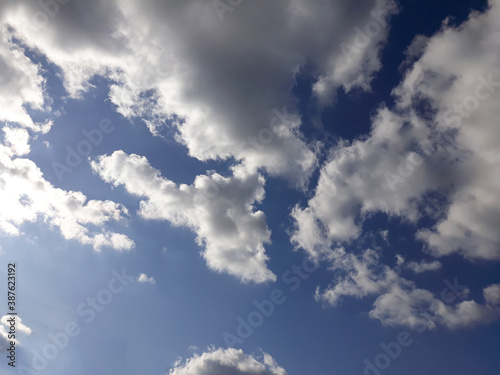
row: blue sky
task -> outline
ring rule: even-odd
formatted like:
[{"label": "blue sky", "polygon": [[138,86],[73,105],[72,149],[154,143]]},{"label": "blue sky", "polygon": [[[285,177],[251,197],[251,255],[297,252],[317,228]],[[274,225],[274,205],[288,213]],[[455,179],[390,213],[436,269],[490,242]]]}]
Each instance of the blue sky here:
[{"label": "blue sky", "polygon": [[7,299],[0,323],[0,374],[167,374],[174,375],[423,374],[499,374],[500,280],[498,275],[500,207],[498,104],[500,97],[500,1],[273,1],[206,1],[44,0],[1,3],[0,64],[0,250],[2,286],[7,291],[8,264],[16,263],[16,366],[9,365]]}]

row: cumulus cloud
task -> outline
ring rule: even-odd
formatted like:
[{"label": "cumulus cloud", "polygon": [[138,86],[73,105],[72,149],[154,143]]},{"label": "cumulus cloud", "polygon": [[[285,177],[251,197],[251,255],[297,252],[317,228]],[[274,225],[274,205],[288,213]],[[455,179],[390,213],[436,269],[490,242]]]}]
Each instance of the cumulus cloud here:
[{"label": "cumulus cloud", "polygon": [[137,281],[140,283],[144,283],[155,284],[156,282],[156,280],[152,277],[150,277],[143,273],[142,273],[138,275]]},{"label": "cumulus cloud", "polygon": [[134,242],[125,235],[104,230],[89,229],[94,226],[103,226],[106,222],[123,220],[127,214],[126,208],[121,205],[111,201],[89,200],[83,193],[74,191],[66,191],[55,187],[44,178],[40,170],[32,160],[15,156],[11,147],[0,144],[0,186],[2,193],[0,197],[0,204],[3,208],[0,214],[0,230],[12,236],[17,236],[22,233],[21,224],[28,222],[45,221],[49,226],[58,228],[64,239],[73,239],[83,244],[88,244],[98,251],[105,247],[111,247],[117,250],[129,250],[134,246]]},{"label": "cumulus cloud", "polygon": [[331,155],[322,167],[315,193],[306,206],[296,206],[291,214],[297,224],[291,240],[314,257],[338,243],[353,241],[359,236],[364,219],[374,213],[381,212],[416,224],[419,218],[428,217],[437,222],[435,226],[420,228],[416,237],[425,243],[427,251],[436,257],[458,252],[467,258],[500,259],[500,235],[498,231],[500,212],[500,152],[498,148],[500,134],[497,124],[500,109],[496,103],[500,98],[499,32],[500,1],[490,1],[490,8],[484,13],[472,13],[464,24],[456,28],[444,24],[442,30],[417,47],[420,56],[407,71],[403,81],[394,91],[397,105],[392,109],[381,106],[372,119],[372,129],[368,136],[351,142],[343,141],[331,150]]},{"label": "cumulus cloud", "polygon": [[500,207],[499,195],[500,181],[497,177],[500,170],[500,152],[498,148],[500,137],[496,120],[500,114],[497,103],[500,98],[500,81],[499,46],[500,24],[498,20],[500,13],[500,2],[492,0],[488,11],[484,14],[471,14],[469,21],[457,29],[445,28],[428,42],[427,48],[398,90],[402,106],[418,97],[426,98],[437,112],[435,118],[436,131],[456,132],[453,146],[457,149],[453,156],[458,156],[458,162],[443,177],[441,184],[450,190],[450,204],[446,215],[432,229],[422,229],[418,234],[420,239],[426,242],[431,252],[438,256],[457,252],[468,258],[500,259],[500,237],[497,230]]},{"label": "cumulus cloud", "polygon": [[317,289],[315,298],[326,301],[331,305],[335,306],[340,303],[342,297],[347,296],[362,298],[371,295],[379,294],[390,287],[389,286],[400,281],[399,277],[393,270],[379,262],[380,255],[375,250],[366,250],[361,254],[357,255],[346,252],[344,248],[339,248],[332,251],[328,260],[331,263],[330,270],[335,272],[336,276],[331,286],[322,291]]},{"label": "cumulus cloud", "polygon": [[[94,226],[102,226],[110,220],[122,220],[128,211],[122,206],[110,201],[89,200],[83,193],[58,189],[45,180],[39,168],[29,157],[30,143],[38,134],[48,132],[52,125],[50,110],[51,100],[46,91],[46,84],[42,67],[31,60],[26,52],[26,44],[20,43],[15,34],[15,29],[4,18],[0,30],[0,117],[3,138],[0,142],[0,204],[2,208],[0,215],[0,231],[15,236],[22,234],[22,225],[28,222],[43,221],[53,228],[58,228],[64,238],[77,240],[81,243],[93,246],[96,251],[104,247],[111,247],[118,250],[128,250],[135,245],[126,235],[104,230],[95,230]],[[2,2],[0,6],[1,17],[16,19],[19,13],[15,6],[11,8],[12,3]],[[34,121],[31,116],[35,112],[38,118],[47,117],[44,121]],[[34,14],[33,8],[30,14]]]},{"label": "cumulus cloud", "polygon": [[[197,160],[234,159],[238,164],[232,177],[225,178],[217,174],[198,176],[194,184],[184,191],[184,185],[167,193],[185,198],[171,214],[159,211],[146,201],[140,211],[144,217],[167,219],[175,225],[187,225],[197,233],[199,243],[205,247],[203,255],[212,269],[229,272],[245,280],[262,281],[276,279],[266,266],[265,246],[270,236],[263,213],[253,208],[252,204],[261,201],[264,196],[262,170],[273,176],[282,176],[298,187],[304,187],[317,165],[316,144],[307,144],[300,130],[301,122],[292,91],[298,71],[308,64],[316,78],[313,91],[320,107],[333,101],[337,90],[369,89],[371,80],[381,66],[379,55],[388,34],[390,16],[398,12],[395,3],[381,0],[341,2],[325,0],[313,3],[303,0],[248,3],[222,22],[216,11],[202,2],[145,2],[89,0],[85,2],[8,2],[0,5],[3,28],[0,55],[6,65],[1,78],[11,86],[7,95],[0,95],[10,112],[0,113],[0,118],[34,132],[49,131],[51,123],[35,124],[25,111],[26,105],[48,111],[50,102],[44,91],[45,82],[38,67],[27,58],[19,45],[27,46],[42,55],[60,71],[64,87],[71,98],[82,97],[91,86],[91,79],[98,74],[110,80],[109,98],[121,114],[130,119],[141,118],[154,135],[162,135],[167,129]],[[101,224],[111,219],[118,219],[125,210],[112,202],[87,201],[83,193],[67,192],[52,187],[44,180],[33,162],[19,158],[3,162],[12,164],[11,173],[20,167],[33,171],[21,190],[15,190],[10,183],[10,197],[21,214],[0,218],[1,229],[16,235],[22,222],[35,220],[38,214],[60,229],[65,238],[73,238],[99,249],[104,245],[126,250],[134,245],[127,237],[114,233],[90,233],[85,224]],[[5,131],[5,144],[11,156],[29,154],[29,144],[26,130],[8,127]],[[215,199],[189,202],[202,196],[214,183],[224,191]],[[32,210],[35,182],[46,187],[47,195],[38,194],[37,210]],[[48,206],[56,198],[76,203],[76,216],[61,203]],[[18,192],[22,193],[23,209],[15,203],[20,200]],[[345,44],[353,46],[352,53],[346,54]]]},{"label": "cumulus cloud", "polygon": [[[469,290],[462,286],[458,286],[453,291],[446,289],[438,296],[425,289],[418,288],[415,283],[402,277],[395,270],[380,262],[380,253],[373,250],[366,250],[357,255],[346,251],[343,247],[331,251],[326,259],[329,263],[331,271],[336,274],[331,285],[322,290],[318,287],[315,298],[332,306],[338,306],[345,297],[363,298],[377,295],[369,314],[371,318],[379,320],[383,325],[394,326],[401,326],[419,330],[432,329],[441,326],[451,329],[465,328],[490,322],[500,317],[500,309],[497,305],[500,300],[500,289],[498,283],[483,289],[486,303],[482,305],[472,300],[462,300]],[[452,299],[444,292],[453,293]]]},{"label": "cumulus cloud", "polygon": [[406,288],[396,284],[385,293],[378,297],[374,303],[374,307],[370,312],[370,316],[380,320],[384,325],[397,326],[405,326],[415,329],[433,329],[440,325],[452,329],[465,328],[488,323],[500,317],[500,308],[488,303],[484,305],[479,304],[472,300],[462,301],[455,304],[447,304],[427,290],[414,287]]},{"label": "cumulus cloud", "polygon": [[0,29],[0,121],[8,123],[16,123],[23,127],[38,131],[47,132],[51,126],[51,122],[34,122],[28,113],[28,109],[41,110],[45,110],[49,108],[49,101],[44,89],[45,81],[41,74],[39,73],[40,67],[33,63],[25,54],[25,50],[12,41],[12,36],[6,23],[2,22]]},{"label": "cumulus cloud", "polygon": [[[90,87],[90,79],[95,75],[102,75],[112,80],[109,96],[119,112],[129,118],[142,118],[153,134],[161,134],[168,127],[176,131],[176,139],[188,148],[190,155],[201,160],[234,158],[245,163],[249,168],[264,168],[269,174],[284,176],[301,187],[316,167],[316,155],[302,138],[299,128],[301,121],[297,113],[292,91],[297,73],[306,63],[315,67],[313,72],[317,80],[313,90],[320,104],[332,103],[336,90],[369,89],[372,77],[381,67],[379,54],[388,34],[390,16],[397,13],[397,5],[391,1],[379,0],[372,2],[360,0],[345,2],[323,0],[312,3],[303,0],[253,1],[226,16],[223,23],[212,6],[203,2],[144,2],[91,0],[52,6],[47,16],[35,17],[41,11],[37,3],[13,3],[5,6],[3,16],[6,23],[22,41],[43,54],[61,69],[65,87],[71,96],[78,97]],[[273,108],[281,111],[286,106],[293,120],[284,122],[273,115]],[[345,44],[352,46],[353,53],[346,54]],[[262,136],[269,129],[273,136]],[[359,36],[359,30],[367,35]]]},{"label": "cumulus cloud", "polygon": [[10,150],[11,150],[13,155],[24,155],[30,153],[29,137],[29,133],[25,129],[17,128],[5,127],[3,128],[5,143]]},{"label": "cumulus cloud", "polygon": [[225,374],[230,375],[286,375],[287,373],[283,368],[279,367],[275,360],[268,353],[262,353],[263,358],[259,361],[255,356],[246,354],[241,350],[232,348],[226,349],[218,348],[220,349],[213,349],[200,355],[195,354],[192,358],[187,359],[183,364],[179,360],[173,369],[169,370],[169,375],[221,375]]},{"label": "cumulus cloud", "polygon": [[268,259],[263,246],[270,242],[270,232],[267,227],[265,215],[261,210],[255,210],[254,204],[262,202],[264,195],[264,178],[258,173],[249,172],[242,168],[234,168],[232,177],[224,177],[216,173],[196,176],[193,185],[177,184],[161,176],[160,172],[151,166],[146,158],[135,154],[128,155],[122,151],[115,151],[112,155],[99,157],[91,166],[103,180],[116,186],[123,185],[128,192],[143,198],[140,204],[139,214],[146,219],[167,220],[174,226],[187,226],[197,234],[197,243],[204,248],[202,254],[210,268],[219,272],[226,272],[246,281],[263,282],[276,279],[275,275],[268,269],[266,263]]},{"label": "cumulus cloud", "polygon": [[499,305],[500,305],[500,284],[494,284],[489,286],[483,290],[484,298],[487,303],[494,306]]}]

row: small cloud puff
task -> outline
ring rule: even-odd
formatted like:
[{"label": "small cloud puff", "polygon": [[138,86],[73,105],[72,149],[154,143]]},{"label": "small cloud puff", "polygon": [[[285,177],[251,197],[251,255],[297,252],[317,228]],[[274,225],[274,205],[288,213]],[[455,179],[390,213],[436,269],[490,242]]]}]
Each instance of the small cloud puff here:
[{"label": "small cloud puff", "polygon": [[138,275],[137,281],[140,283],[146,283],[155,284],[156,282],[154,278],[152,277],[148,277],[146,274],[142,273]]}]

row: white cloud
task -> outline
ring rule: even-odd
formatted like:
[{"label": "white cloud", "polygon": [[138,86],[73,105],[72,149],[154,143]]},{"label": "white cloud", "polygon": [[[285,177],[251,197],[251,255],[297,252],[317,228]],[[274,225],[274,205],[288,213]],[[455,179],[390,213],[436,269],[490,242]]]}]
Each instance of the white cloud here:
[{"label": "white cloud", "polygon": [[[500,134],[498,128],[500,89],[499,31],[500,1],[490,1],[491,8],[485,14],[473,13],[465,24],[457,28],[446,25],[433,37],[416,39],[405,63],[406,74],[402,82],[394,91],[397,105],[391,110],[382,105],[373,117],[369,136],[350,142],[340,141],[322,167],[316,190],[305,207],[297,205],[291,212],[296,224],[291,238],[297,247],[303,249],[312,257],[325,260],[335,274],[332,285],[315,293],[318,299],[336,306],[345,295],[358,298],[377,296],[369,315],[385,324],[430,329],[440,326],[456,329],[489,322],[500,317],[498,283],[484,289],[485,305],[469,300],[448,304],[429,291],[419,288],[411,281],[402,278],[398,273],[405,260],[399,253],[395,270],[379,262],[380,254],[372,250],[346,252],[340,245],[347,242],[352,249],[361,236],[363,221],[373,214],[381,212],[415,225],[426,215],[437,222],[435,227],[418,229],[417,238],[425,242],[424,250],[437,257],[459,252],[466,258],[500,260],[500,235],[498,231],[500,212],[500,153],[498,149]],[[441,262],[409,262],[406,266],[416,273],[441,268]]]},{"label": "white cloud", "polygon": [[394,192],[387,185],[384,172],[398,170],[399,156],[414,157],[413,153],[406,154],[405,149],[412,142],[408,133],[396,133],[401,124],[401,118],[382,107],[373,120],[372,136],[365,140],[356,140],[350,144],[343,142],[331,150],[331,154],[328,160],[322,167],[315,192],[305,208],[296,206],[291,213],[297,225],[292,237],[293,242],[315,256],[337,243],[354,240],[361,235],[361,225],[363,218],[368,217],[370,213],[380,211],[392,215],[399,215],[413,221],[419,217],[415,202],[409,199],[424,192],[424,187],[418,181],[419,169],[414,174],[415,180]]},{"label": "white cloud", "polygon": [[[390,17],[399,12],[396,2],[392,0],[376,0],[369,16],[353,20],[351,34],[340,43],[343,58],[339,58],[333,54],[325,63],[325,73],[321,75],[313,87],[313,92],[318,98],[321,104],[325,104],[331,101],[336,89],[342,86],[346,92],[357,87],[370,91],[370,84],[373,73],[378,71],[382,66],[379,58],[380,48],[384,43],[389,31],[388,25]],[[318,14],[322,10],[317,8]]]},{"label": "white cloud", "polygon": [[275,275],[268,269],[266,263],[268,259],[263,246],[270,242],[270,232],[267,227],[264,212],[255,209],[254,204],[262,201],[264,197],[264,179],[259,173],[250,173],[242,168],[234,168],[232,177],[224,177],[216,173],[197,176],[192,185],[183,184],[179,185],[161,176],[159,171],[153,168],[145,157],[133,154],[129,156],[122,151],[116,151],[110,156],[102,156],[92,163],[92,167],[103,180],[116,186],[123,185],[128,192],[143,198],[140,204],[139,214],[146,219],[167,220],[175,226],[187,226],[197,234],[197,243],[204,247],[203,256],[210,268],[219,272],[226,272],[246,281],[263,282],[276,279]]},{"label": "white cloud", "polygon": [[401,266],[405,261],[404,257],[399,254],[396,254],[396,260],[397,266]]},{"label": "white cloud", "polygon": [[143,273],[142,273],[138,275],[137,281],[140,283],[144,283],[155,284],[156,282],[156,280],[152,277],[150,277]]},{"label": "white cloud", "polygon": [[3,21],[0,30],[0,121],[8,123],[16,123],[23,127],[38,131],[47,132],[50,128],[51,122],[41,123],[34,122],[28,113],[27,108],[38,110],[44,110],[48,108],[48,101],[44,91],[45,80],[39,73],[40,67],[33,63],[30,59],[26,57],[22,48],[12,42],[10,33],[6,24]]},{"label": "white cloud", "polygon": [[402,106],[418,97],[427,98],[437,111],[436,124],[438,131],[457,131],[454,146],[459,150],[454,154],[460,158],[441,178],[441,184],[451,189],[450,204],[446,216],[432,229],[422,229],[418,237],[427,243],[431,252],[438,256],[457,252],[468,258],[500,259],[500,235],[497,229],[500,215],[500,177],[500,151],[498,147],[500,136],[497,119],[500,114],[500,110],[497,104],[500,99],[500,65],[499,61],[500,1],[490,1],[490,9],[483,15],[472,14],[468,22],[458,29],[445,28],[442,32],[429,40],[426,50],[398,90]]},{"label": "white cloud", "polygon": [[440,269],[442,266],[441,262],[437,261],[433,261],[429,262],[423,261],[418,262],[412,261],[407,264],[407,267],[416,273],[422,273],[428,271],[434,271]]},{"label": "white cloud", "polygon": [[279,367],[275,360],[268,353],[263,353],[263,360],[257,360],[254,356],[245,354],[242,350],[232,348],[226,349],[219,348],[218,350],[213,349],[200,355],[195,354],[192,358],[187,359],[185,363],[177,362],[174,368],[169,371],[169,375],[221,375],[225,374],[238,375],[286,375],[287,373],[283,368]]},{"label": "white cloud", "polygon": [[[64,238],[76,240],[83,244],[92,245],[96,251],[106,246],[119,250],[128,250],[134,246],[134,242],[124,235],[104,230],[94,229],[95,226],[102,226],[108,221],[122,219],[127,212],[123,206],[110,201],[88,200],[83,193],[58,189],[44,179],[40,170],[33,161],[22,157],[30,153],[30,141],[39,134],[48,132],[53,124],[50,118],[51,100],[46,93],[42,67],[36,64],[28,58],[23,45],[15,40],[15,31],[9,21],[19,19],[20,11],[14,4],[3,2],[0,5],[1,18],[5,17],[0,33],[0,119],[4,138],[0,144],[0,204],[2,208],[0,215],[0,231],[16,236],[21,234],[23,223],[41,221],[59,229]],[[42,122],[32,121],[31,112],[36,112],[37,117],[48,118]],[[34,8],[29,12],[30,16],[41,9]]]},{"label": "white cloud", "polygon": [[484,289],[483,292],[486,303],[490,305],[495,306],[500,305],[500,284],[493,284]]},{"label": "white cloud", "polygon": [[379,233],[380,235],[387,244],[389,244],[389,230],[381,230]]},{"label": "white cloud", "polygon": [[[313,73],[318,79],[313,91],[322,104],[333,101],[336,90],[369,89],[371,78],[381,68],[379,54],[388,32],[388,17],[397,10],[381,0],[370,3],[360,0],[341,2],[326,0],[313,3],[302,0],[252,3],[222,23],[215,11],[200,2],[133,2],[90,0],[85,2],[55,3],[44,17],[39,4],[15,2],[1,5],[1,17],[6,26],[4,36],[14,36],[59,68],[69,95],[78,98],[91,86],[90,81],[94,75],[102,75],[112,80],[109,96],[119,112],[129,118],[142,118],[153,134],[161,134],[167,123],[176,133],[176,139],[187,146],[190,155],[201,160],[234,158],[241,163],[234,175],[228,179],[216,174],[198,177],[193,186],[168,192],[188,199],[175,207],[174,214],[158,212],[146,202],[140,211],[144,217],[167,219],[175,225],[187,225],[197,233],[199,243],[205,247],[203,255],[212,269],[229,272],[246,280],[263,281],[276,279],[267,268],[264,245],[269,243],[270,235],[263,212],[254,210],[252,203],[262,201],[264,181],[258,170],[263,169],[272,175],[285,177],[297,186],[304,186],[316,166],[315,144],[307,145],[300,131],[301,120],[297,112],[292,90],[298,70],[307,63],[316,68]],[[97,249],[107,245],[117,248],[130,248],[134,244],[126,237],[115,233],[89,234],[85,224],[103,223],[125,209],[110,202],[84,204],[86,198],[80,193],[66,192],[50,187],[48,195],[40,197],[42,207],[52,195],[77,196],[80,214],[88,205],[99,206],[103,210],[93,218],[63,214],[64,208],[57,204],[48,214],[44,206],[37,211],[25,209],[20,217],[5,217],[0,223],[3,230],[15,234],[19,233],[19,225],[26,221],[34,221],[39,214],[61,229],[63,236],[91,244]],[[19,60],[10,69],[14,72],[21,70],[28,89],[18,90],[20,99],[9,119],[35,131],[48,131],[50,124],[36,126],[23,113],[26,102],[39,109],[48,109],[40,70],[25,57],[21,50],[5,38],[3,54],[17,54],[10,61]],[[197,198],[214,183],[234,195],[230,199],[219,196],[195,207],[188,201]],[[368,30],[376,24],[376,32],[356,46],[356,53],[347,58],[341,44],[354,42],[359,36],[353,25]],[[18,132],[9,146],[16,154],[26,154],[30,149],[19,136],[27,134]],[[27,201],[34,201],[28,184]],[[38,171],[37,180],[49,187]],[[31,161],[25,161],[33,171],[38,169]]]},{"label": "white cloud", "polygon": [[[331,150],[331,155],[322,168],[315,192],[305,208],[296,205],[291,214],[296,223],[296,229],[292,236],[292,241],[312,254],[317,254],[337,243],[352,241],[360,236],[362,221],[372,213],[382,212],[392,216],[398,216],[414,223],[421,215],[416,199],[429,188],[429,182],[425,178],[425,168],[421,167],[422,159],[418,154],[411,150],[411,146],[417,136],[430,134],[428,130],[415,127],[402,130],[406,119],[390,111],[386,108],[381,108],[373,119],[372,135],[365,140],[356,140],[351,143],[342,142]],[[386,178],[387,173],[397,173],[398,169],[404,173],[412,171],[395,190],[391,189]],[[412,114],[410,118],[418,124],[422,122]]]},{"label": "white cloud", "polygon": [[5,135],[5,142],[12,152],[13,155],[24,155],[30,153],[29,138],[29,133],[25,129],[5,127],[2,129]]},{"label": "white cloud", "polygon": [[3,208],[0,214],[0,230],[12,236],[20,236],[22,224],[28,222],[43,221],[52,227],[58,227],[64,239],[73,239],[83,244],[92,245],[96,251],[104,247],[111,247],[117,250],[129,250],[134,246],[134,242],[125,235],[104,230],[89,229],[94,226],[102,226],[107,222],[113,220],[122,220],[127,213],[126,207],[111,201],[89,200],[83,193],[74,191],[65,191],[55,187],[43,178],[42,173],[35,163],[28,159],[15,157],[11,149],[0,144],[0,188],[2,192],[0,196],[0,204]]},{"label": "white cloud", "polygon": [[500,317],[500,308],[493,306],[489,304],[481,305],[472,300],[462,301],[452,305],[446,304],[441,300],[437,298],[430,292],[426,290],[414,287],[406,288],[399,285],[394,285],[390,290],[378,297],[374,303],[374,307],[370,312],[370,316],[380,320],[384,325],[397,326],[406,326],[415,329],[433,329],[440,325],[453,329],[464,328],[488,323]]},{"label": "white cloud", "polygon": [[[240,162],[229,178],[215,173],[198,176],[192,185],[178,185],[162,176],[142,157],[117,152],[92,164],[103,179],[143,198],[139,213],[146,219],[162,219],[194,230],[209,268],[259,283],[276,278],[268,268],[264,246],[271,241],[264,214],[254,207],[264,198],[264,179],[258,168],[304,186],[317,163],[313,145],[306,144],[300,132],[301,121],[291,92],[298,69],[307,62],[316,67],[313,91],[322,106],[333,101],[336,90],[369,89],[371,79],[380,66],[379,54],[389,28],[381,27],[350,60],[341,46],[357,37],[353,24],[362,29],[389,16],[385,1],[281,1],[249,4],[222,22],[200,2],[143,2],[91,0],[60,5],[45,25],[33,26],[33,15],[40,10],[37,3],[16,2],[0,4],[3,26],[0,44],[0,121],[6,122],[4,144],[0,147],[1,231],[17,236],[23,223],[41,219],[60,229],[63,236],[100,249],[105,245],[121,250],[133,248],[133,242],[123,234],[89,229],[126,216],[126,208],[113,202],[88,200],[84,193],[61,191],[46,181],[33,161],[19,157],[29,152],[29,132],[48,132],[52,122],[34,123],[26,109],[49,110],[41,71],[9,37],[16,36],[61,69],[67,92],[77,98],[90,87],[90,79],[98,73],[113,80],[109,95],[118,112],[129,118],[141,117],[153,134],[161,134],[166,122],[177,131],[176,139],[187,146],[190,155],[201,160],[233,158]],[[439,221],[431,228],[422,228],[417,234],[432,255],[442,256],[457,252],[467,258],[500,259],[499,209],[500,173],[498,142],[499,56],[500,2],[491,0],[487,14],[472,14],[469,21],[458,29],[446,25],[432,38],[417,37],[407,52],[406,75],[394,92],[398,106],[390,110],[382,105],[373,118],[370,136],[351,142],[339,142],[322,168],[316,191],[305,207],[296,206],[291,213],[297,224],[291,240],[315,258],[327,256],[339,279],[317,297],[336,305],[343,296],[365,297],[380,294],[370,315],[387,324],[464,326],[491,319],[497,315],[498,291],[496,285],[484,289],[486,306],[468,300],[449,307],[378,261],[379,254],[371,249],[355,256],[336,245],[359,238],[363,220],[378,211],[414,223],[425,215]],[[445,194],[450,204],[433,206],[427,194],[433,190]],[[437,268],[439,263],[408,263],[415,272]],[[433,306],[431,317],[422,315],[422,306]],[[277,115],[273,108],[288,108],[288,116]],[[422,109],[425,104],[435,112],[435,118]]]},{"label": "white cloud", "polygon": [[380,254],[372,250],[366,250],[358,255],[346,252],[342,247],[330,252],[327,260],[330,265],[329,269],[335,273],[335,277],[331,285],[323,290],[318,288],[316,292],[316,298],[333,306],[337,306],[343,297],[363,298],[370,296],[377,296],[369,315],[374,319],[378,319],[382,324],[390,326],[403,326],[412,329],[433,329],[439,326],[443,326],[452,329],[464,328],[488,323],[500,317],[500,307],[496,306],[500,300],[500,290],[499,283],[484,289],[486,304],[482,305],[472,300],[460,300],[467,294],[454,295],[452,299],[444,293],[439,297],[428,291],[417,287],[414,282],[403,278],[394,270],[380,262]]},{"label": "white cloud", "polygon": [[327,301],[330,305],[334,306],[338,305],[344,296],[350,296],[358,298],[379,294],[388,289],[389,286],[400,281],[399,277],[393,270],[379,262],[379,254],[372,250],[366,250],[361,254],[357,256],[351,253],[346,252],[344,248],[339,248],[332,251],[328,259],[331,265],[329,269],[335,272],[336,276],[331,286],[322,291],[317,288],[316,295],[316,299]]},{"label": "white cloud", "polygon": [[[437,220],[435,227],[420,229],[416,236],[425,243],[428,251],[435,256],[442,256],[457,252],[467,258],[500,259],[500,234],[497,229],[500,223],[500,153],[498,146],[500,135],[497,124],[500,111],[497,103],[500,99],[500,40],[497,36],[500,31],[500,1],[490,1],[491,7],[485,14],[473,13],[465,24],[458,28],[446,27],[418,48],[421,56],[408,70],[403,81],[394,91],[397,104],[392,111],[382,105],[373,117],[371,133],[367,137],[349,142],[341,142],[331,150],[331,156],[322,167],[315,193],[305,207],[296,206],[291,214],[297,224],[291,240],[314,257],[338,243],[352,241],[360,235],[362,222],[373,213],[381,212],[414,223],[425,215]],[[435,191],[446,196],[449,206],[430,198]]]},{"label": "white cloud", "polygon": [[[35,48],[62,69],[66,89],[70,95],[77,97],[90,87],[89,81],[96,73],[115,80],[110,90],[110,98],[120,113],[129,118],[142,118],[153,134],[161,134],[167,122],[176,129],[178,141],[186,145],[191,156],[203,160],[233,157],[244,162],[250,169],[265,168],[270,174],[284,176],[301,187],[316,167],[316,155],[302,139],[292,89],[298,69],[308,63],[315,67],[314,73],[318,80],[313,90],[322,103],[331,102],[337,89],[369,88],[372,77],[381,67],[379,53],[388,33],[388,17],[397,11],[394,3],[383,0],[368,2],[361,0],[342,2],[323,0],[312,3],[304,0],[263,2],[250,2],[222,22],[213,8],[201,2],[134,2],[91,0],[60,5],[42,26],[33,21],[33,15],[40,10],[37,3],[16,3],[5,5],[4,15],[6,22],[25,43]],[[353,44],[359,36],[353,25],[370,34],[357,43],[356,52],[347,59],[341,45],[345,43]],[[294,120],[283,122],[273,117],[273,108],[285,108],[294,116]],[[263,134],[272,129],[272,142],[263,141]],[[155,89],[154,95],[144,95],[151,88]]]}]

